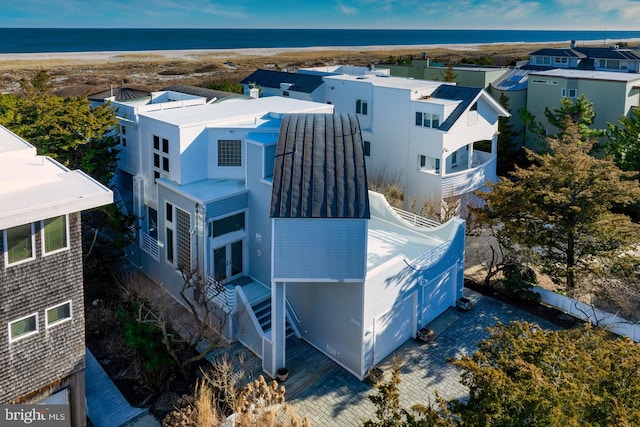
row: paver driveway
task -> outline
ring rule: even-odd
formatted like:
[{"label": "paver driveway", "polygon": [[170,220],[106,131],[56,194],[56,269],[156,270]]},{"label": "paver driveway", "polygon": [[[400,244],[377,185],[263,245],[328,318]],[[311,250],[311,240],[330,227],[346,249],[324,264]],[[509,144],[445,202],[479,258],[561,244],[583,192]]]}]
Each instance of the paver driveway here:
[{"label": "paver driveway", "polygon": [[[498,321],[504,323],[519,320],[537,323],[542,327],[557,329],[555,325],[524,311],[489,297],[471,293],[475,304],[471,311],[463,314],[451,309],[431,325],[438,335],[432,343],[424,344],[411,339],[397,350],[402,362],[400,391],[402,407],[409,407],[417,403],[425,404],[434,398],[435,389],[445,399],[466,397],[467,389],[459,383],[460,372],[448,363],[447,359],[473,353],[481,340],[488,337],[487,327],[494,326]],[[336,426],[358,426],[365,419],[374,418],[374,407],[366,397],[376,390],[367,383],[358,380],[342,368],[334,364],[330,370],[324,369],[324,373],[318,378],[302,388],[293,386],[294,396],[287,393],[288,401],[299,415],[307,415],[313,427]],[[314,378],[314,363],[301,364],[307,372],[296,372],[295,378],[290,376],[290,381],[300,381],[304,378]],[[390,356],[380,366],[389,368],[393,363]]]}]

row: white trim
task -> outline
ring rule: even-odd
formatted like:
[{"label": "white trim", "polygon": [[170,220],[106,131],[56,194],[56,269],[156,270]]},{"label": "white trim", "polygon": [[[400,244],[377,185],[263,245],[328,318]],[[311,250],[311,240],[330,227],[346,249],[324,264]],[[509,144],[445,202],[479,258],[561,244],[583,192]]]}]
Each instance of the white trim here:
[{"label": "white trim", "polygon": [[[64,323],[73,319],[73,315],[72,300],[68,300],[64,302],[54,306],[49,307],[45,309],[45,328],[47,329],[56,325]],[[51,323],[48,322],[48,311],[55,309],[62,306],[68,304],[69,306],[69,317],[57,320]]]},{"label": "white trim", "polygon": [[[4,262],[5,268],[11,267],[31,261],[36,259],[35,237],[34,226],[33,222],[29,224],[31,228],[30,237],[31,235],[31,250],[32,256],[28,258],[23,259],[13,263],[9,263],[8,248],[8,244],[7,233],[8,229],[3,230]],[[21,225],[15,226],[9,228],[14,228]],[[21,224],[22,225],[26,224]]]},{"label": "white trim", "polygon": [[45,220],[40,221],[41,229],[40,228],[41,242],[41,252],[43,257],[69,250],[70,248],[70,240],[69,219],[67,214],[48,218],[47,219],[59,218],[58,217],[64,216],[65,224],[66,242],[66,246],[49,252],[46,251],[45,226]]},{"label": "white trim", "polygon": [[[12,321],[8,323],[8,332],[9,342],[12,343],[23,339],[24,338],[37,334],[39,331],[39,324],[38,313],[36,312]],[[15,323],[34,316],[35,316],[35,320],[36,330],[26,333],[15,338],[12,337],[11,330],[11,325]]]}]

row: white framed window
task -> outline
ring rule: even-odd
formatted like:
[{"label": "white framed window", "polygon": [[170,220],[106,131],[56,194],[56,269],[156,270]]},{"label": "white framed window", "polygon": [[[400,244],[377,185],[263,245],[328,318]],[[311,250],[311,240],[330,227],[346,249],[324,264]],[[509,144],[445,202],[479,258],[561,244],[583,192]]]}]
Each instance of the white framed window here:
[{"label": "white framed window", "polygon": [[55,325],[68,321],[72,319],[72,304],[71,300],[65,302],[49,308],[45,309],[45,327],[49,328]]},{"label": "white framed window", "polygon": [[238,166],[242,166],[242,140],[218,140],[218,166],[224,167],[227,166],[237,167]]},{"label": "white framed window", "polygon": [[568,97],[571,98],[576,98],[577,96],[577,90],[575,89],[569,89],[568,92]]},{"label": "white framed window", "polygon": [[559,64],[567,64],[568,62],[568,58],[564,57],[554,57],[554,63]]},{"label": "white framed window", "polygon": [[543,65],[550,65],[551,61],[551,58],[548,56],[536,56],[536,61],[535,59],[536,64]]},{"label": "white framed window", "polygon": [[169,140],[165,138],[162,138],[156,135],[153,135],[153,150],[152,154],[153,160],[154,180],[159,178],[162,175],[168,175],[170,171],[169,146]]},{"label": "white framed window", "polygon": [[5,263],[6,267],[35,259],[35,244],[33,224],[29,223],[4,230],[4,243]]},{"label": "white framed window", "polygon": [[41,233],[43,245],[42,243],[43,256],[69,249],[69,232],[67,224],[67,216],[65,215],[60,216],[44,220],[41,222],[42,226]]},{"label": "white framed window", "polygon": [[9,342],[14,342],[32,335],[38,333],[38,315],[36,312],[13,321],[8,324]]},{"label": "white framed window", "polygon": [[440,125],[440,118],[438,114],[434,114],[422,112],[415,112],[415,125],[424,127],[433,128],[438,128]]},{"label": "white framed window", "polygon": [[453,166],[457,165],[457,151],[456,151],[452,153],[451,158],[451,162]]},{"label": "white framed window", "polygon": [[431,157],[424,155],[418,155],[418,166],[419,170],[438,173],[440,172],[440,159]]},{"label": "white framed window", "polygon": [[356,99],[356,113],[358,114],[367,115],[368,113],[368,102],[365,100],[358,99],[357,101]]}]

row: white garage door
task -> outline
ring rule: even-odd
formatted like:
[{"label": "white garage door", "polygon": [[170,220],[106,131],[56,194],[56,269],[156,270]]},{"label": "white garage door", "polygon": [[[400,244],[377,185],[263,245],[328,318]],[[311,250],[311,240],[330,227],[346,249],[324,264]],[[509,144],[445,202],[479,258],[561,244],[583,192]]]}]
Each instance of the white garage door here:
[{"label": "white garage door", "polygon": [[448,308],[455,304],[455,282],[451,276],[451,271],[448,271],[434,280],[429,281],[428,283],[422,286],[422,297],[421,316],[422,326],[426,325],[440,315]]},{"label": "white garage door", "polygon": [[375,322],[374,365],[386,357],[407,340],[411,337],[412,332],[413,298],[408,298],[394,307],[394,308],[376,319]]}]

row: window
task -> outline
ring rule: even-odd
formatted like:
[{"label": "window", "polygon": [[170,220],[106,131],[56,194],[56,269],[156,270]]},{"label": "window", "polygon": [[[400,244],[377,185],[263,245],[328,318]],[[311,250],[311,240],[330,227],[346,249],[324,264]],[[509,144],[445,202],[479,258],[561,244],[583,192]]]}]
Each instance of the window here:
[{"label": "window", "polygon": [[421,112],[416,112],[415,119],[415,125],[420,126],[434,128],[439,128],[439,115]]},{"label": "window", "polygon": [[567,64],[568,60],[566,57],[555,57],[554,60],[555,63],[558,64]]},{"label": "window", "polygon": [[370,156],[371,154],[371,142],[369,141],[363,141],[364,149],[364,155],[366,156]]},{"label": "window", "polygon": [[21,262],[30,260],[35,258],[34,251],[35,243],[33,237],[33,226],[31,223],[10,228],[4,231],[5,261],[7,265],[15,264]]},{"label": "window", "polygon": [[50,308],[46,309],[45,314],[45,324],[47,328],[71,319],[72,317],[71,301],[66,302]]},{"label": "window", "polygon": [[435,158],[423,155],[419,155],[418,158],[419,169],[424,171],[428,171],[438,173],[440,172],[440,159]]},{"label": "window", "polygon": [[548,56],[536,56],[536,64],[545,65],[549,65],[550,63],[550,57]]},{"label": "window", "polygon": [[291,96],[290,95],[289,91],[283,91],[283,96],[287,97]]},{"label": "window", "polygon": [[453,166],[457,165],[457,151],[455,152],[453,152],[451,156],[451,162]]},{"label": "window", "polygon": [[150,237],[157,240],[158,236],[157,231],[157,212],[154,208],[148,207],[147,226],[147,232]]},{"label": "window", "polygon": [[12,342],[26,337],[34,334],[38,332],[38,319],[37,312],[9,323],[9,341]]},{"label": "window", "polygon": [[166,207],[165,216],[167,222],[173,222],[173,205],[170,203],[166,203]]},{"label": "window", "polygon": [[229,233],[245,229],[245,212],[240,213],[216,220],[212,221],[211,232],[211,237],[217,237]]},{"label": "window", "polygon": [[173,264],[174,260],[174,251],[173,234],[173,230],[167,227],[166,232],[166,245],[165,243],[167,261],[171,264]]},{"label": "window", "polygon": [[366,100],[362,100],[358,99],[357,101],[356,99],[356,113],[358,114],[367,115],[368,113],[368,104]]},{"label": "window", "polygon": [[571,98],[576,98],[577,96],[577,90],[575,89],[569,89],[568,92],[568,97]]},{"label": "window", "polygon": [[45,254],[47,254],[69,248],[68,247],[67,226],[66,216],[65,215],[53,218],[42,221],[43,250]]},{"label": "window", "polygon": [[242,166],[242,144],[241,140],[218,140],[218,166]]},{"label": "window", "polygon": [[155,134],[153,137],[153,161],[154,177],[154,181],[159,178],[162,174],[167,175],[170,171],[169,148],[169,140],[165,138],[161,138]]},{"label": "window", "polygon": [[176,209],[176,220],[177,226],[176,235],[177,257],[178,267],[181,268],[191,269],[191,236],[190,229],[191,231],[190,214],[180,209]]},{"label": "window", "polygon": [[126,147],[126,136],[125,138],[126,132],[126,128],[125,126],[121,126],[120,129],[121,134],[120,139],[121,145],[125,147]]}]

